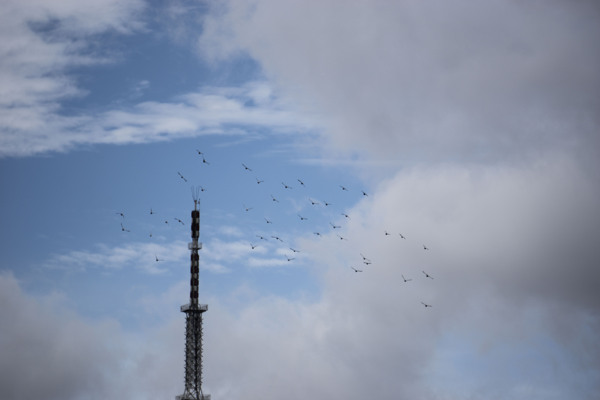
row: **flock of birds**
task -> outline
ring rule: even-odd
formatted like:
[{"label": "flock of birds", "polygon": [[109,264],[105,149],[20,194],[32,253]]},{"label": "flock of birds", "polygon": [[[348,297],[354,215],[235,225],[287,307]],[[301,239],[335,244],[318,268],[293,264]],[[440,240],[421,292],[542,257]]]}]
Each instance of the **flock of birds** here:
[{"label": "flock of birds", "polygon": [[[266,241],[272,239],[280,243],[287,243],[280,235],[276,234],[256,233],[255,236],[258,241]],[[362,263],[365,267],[350,266],[350,269],[356,273],[361,273],[365,271],[365,268],[373,263],[371,259],[360,253]],[[331,209],[332,203],[327,201],[320,201],[308,196],[308,201],[311,207],[323,207],[326,209]],[[341,241],[347,241],[348,238],[337,232],[342,232],[342,225],[333,221],[329,221],[329,225]],[[287,247],[291,253],[284,255],[286,261],[290,262],[296,259],[295,255],[301,251],[293,247]],[[125,219],[125,213],[121,211],[115,213],[121,217],[120,227],[122,232],[131,232],[123,223]],[[199,185],[196,189],[192,188],[192,195],[195,199],[199,197],[199,192],[205,192],[207,189]],[[163,219],[164,224],[168,225],[170,221],[174,221],[179,224],[185,226],[185,222],[179,218],[175,217],[171,219]],[[204,153],[200,150],[196,150],[201,159],[202,164],[207,166],[211,164],[205,157]],[[295,188],[288,183],[282,181],[280,188],[285,191],[290,191]],[[251,250],[256,250],[259,246],[256,241],[249,240],[248,244]],[[276,204],[281,203],[280,198],[270,193],[271,203]],[[255,176],[253,176],[257,186],[264,186],[265,180]],[[253,173],[253,169],[244,163],[241,163],[241,168],[248,173]],[[245,213],[250,213],[255,207],[244,204],[242,206]],[[263,216],[264,221],[267,226],[273,226],[273,220],[267,216]],[[178,170],[177,175],[184,183],[188,183],[188,179]],[[306,221],[310,219],[302,214],[296,213],[299,221]],[[304,180],[298,178],[295,186],[306,187]],[[422,273],[425,279],[434,279],[432,275],[423,270]],[[401,275],[403,283],[413,282],[413,278],[406,278],[403,274]],[[350,219],[350,215],[343,211],[338,214],[344,217],[343,219]],[[350,191],[348,187],[343,185],[338,185],[340,190],[346,192]],[[320,230],[317,230],[312,233],[318,237],[325,235]],[[432,305],[421,301],[421,304],[426,308],[432,307]],[[368,197],[368,193],[363,190],[359,190],[363,197]],[[156,212],[151,207],[148,214],[156,216]],[[402,233],[397,234],[402,241],[407,239]],[[165,261],[155,254],[155,262]],[[383,233],[384,236],[393,236],[386,229]],[[423,251],[429,251],[429,247],[423,244]],[[149,237],[153,236],[151,231]]]}]

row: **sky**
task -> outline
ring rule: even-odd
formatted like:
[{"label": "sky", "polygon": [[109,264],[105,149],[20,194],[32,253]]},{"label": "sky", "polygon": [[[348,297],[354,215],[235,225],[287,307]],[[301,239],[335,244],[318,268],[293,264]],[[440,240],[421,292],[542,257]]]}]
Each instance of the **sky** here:
[{"label": "sky", "polygon": [[217,399],[545,399],[597,399],[600,395],[600,213],[600,9],[596,1],[358,1],[112,0],[3,0],[0,21],[0,398],[8,400],[165,399],[183,393],[185,317],[178,308],[189,301],[190,213],[197,197],[201,213],[200,302],[209,306],[204,316],[204,391]]}]

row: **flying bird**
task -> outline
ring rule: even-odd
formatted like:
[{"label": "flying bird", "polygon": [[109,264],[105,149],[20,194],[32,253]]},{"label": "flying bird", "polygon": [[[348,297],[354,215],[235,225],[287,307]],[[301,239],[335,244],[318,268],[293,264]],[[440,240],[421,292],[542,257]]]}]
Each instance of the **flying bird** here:
[{"label": "flying bird", "polygon": [[277,200],[273,195],[271,195],[272,199],[272,201],[277,202],[279,202],[278,198]]},{"label": "flying bird", "polygon": [[399,235],[402,239],[406,239],[405,238],[400,232]]},{"label": "flying bird", "polygon": [[247,212],[253,209],[253,207],[246,207],[244,204],[244,208],[246,212]]},{"label": "flying bird", "polygon": [[422,304],[427,308],[428,307],[432,307],[432,305],[428,304],[425,303],[421,301],[421,305]]},{"label": "flying bird", "polygon": [[257,184],[259,184],[263,182],[264,182],[264,180],[260,180],[257,178],[256,177]]},{"label": "flying bird", "polygon": [[272,221],[268,219],[266,217],[264,218],[267,224],[272,224]]},{"label": "flying bird", "polygon": [[150,210],[150,215],[156,214],[153,212],[153,211],[152,207]]},{"label": "flying bird", "polygon": [[252,169],[247,166],[243,163],[242,162],[242,166],[243,166],[245,170],[250,171],[252,171]]},{"label": "flying bird", "polygon": [[427,278],[434,279],[433,277],[424,271],[422,271],[425,275]]},{"label": "flying bird", "polygon": [[391,234],[389,232],[385,231],[384,231],[386,236],[389,236]]},{"label": "flying bird", "polygon": [[255,245],[251,243],[250,242],[251,249],[253,250],[258,246],[256,245]]},{"label": "flying bird", "polygon": [[123,212],[122,212],[117,212],[114,214],[120,215],[123,219],[125,216]]},{"label": "flying bird", "polygon": [[201,150],[196,149],[196,150],[199,155],[203,155],[203,152],[199,151]]},{"label": "flying bird", "polygon": [[348,190],[345,186],[341,185],[338,186],[344,191],[348,191]]},{"label": "flying bird", "polygon": [[203,156],[203,161],[202,159],[203,164],[211,165],[210,164]]},{"label": "flying bird", "polygon": [[313,232],[315,235],[320,236],[322,235],[318,232]]},{"label": "flying bird", "polygon": [[125,228],[124,227],[122,223],[121,224],[121,230],[124,232],[129,232],[131,231]]},{"label": "flying bird", "polygon": [[290,247],[289,249],[295,253],[298,253],[300,251],[293,248]]},{"label": "flying bird", "polygon": [[296,180],[303,186],[305,186],[304,182],[302,180],[298,179]]},{"label": "flying bird", "polygon": [[361,191],[363,195],[364,196],[368,196],[368,194],[364,191],[361,190]]},{"label": "flying bird", "polygon": [[180,224],[185,225],[185,224],[182,220],[178,218],[173,218],[180,223]]},{"label": "flying bird", "polygon": [[360,254],[363,260],[363,262],[367,263],[367,261],[370,265],[371,261],[371,260],[366,257],[361,253]]},{"label": "flying bird", "polygon": [[341,226],[335,225],[334,224],[330,222],[330,226],[331,225],[333,229],[337,229],[341,228]]},{"label": "flying bird", "polygon": [[304,221],[302,220],[306,220],[309,218],[304,217],[299,214],[298,213],[298,218],[299,216],[300,220]]},{"label": "flying bird", "polygon": [[163,260],[158,258],[156,254],[155,253],[155,258],[156,262],[163,261]]},{"label": "flying bird", "polygon": [[424,250],[429,250],[429,248],[425,245],[423,245]]},{"label": "flying bird", "polygon": [[338,234],[337,236],[341,239],[339,240],[347,240],[347,239]]},{"label": "flying bird", "polygon": [[355,271],[353,272],[363,272],[363,271],[356,268],[352,266],[351,265],[351,269]]},{"label": "flying bird", "polygon": [[286,256],[286,258],[288,262],[293,260],[296,258],[292,257]]},{"label": "flying bird", "polygon": [[272,235],[271,237],[283,243],[283,241],[280,237]]},{"label": "flying bird", "polygon": [[409,281],[412,281],[412,279],[407,279],[402,275],[401,275],[403,280],[405,283]]},{"label": "flying bird", "polygon": [[325,201],[324,200],[324,205],[327,206],[331,205],[333,203],[329,203]]},{"label": "flying bird", "polygon": [[318,202],[313,200],[309,198],[309,202],[310,201],[312,205],[316,205],[320,204]]},{"label": "flying bird", "polygon": [[187,180],[178,170],[178,174],[182,180],[183,179],[186,183],[187,181]]},{"label": "flying bird", "polygon": [[285,189],[292,189],[292,187],[288,185],[283,182],[282,181],[282,185],[283,185]]},{"label": "flying bird", "polygon": [[349,215],[345,213],[341,213],[341,215],[342,215],[346,218],[350,219]]},{"label": "flying bird", "polygon": [[255,236],[262,240],[269,240],[263,236],[259,235],[257,235]]}]

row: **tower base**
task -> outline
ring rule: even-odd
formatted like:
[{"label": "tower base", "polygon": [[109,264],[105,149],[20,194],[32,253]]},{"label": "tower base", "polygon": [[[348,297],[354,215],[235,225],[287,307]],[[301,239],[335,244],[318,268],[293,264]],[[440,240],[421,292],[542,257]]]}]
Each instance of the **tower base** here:
[{"label": "tower base", "polygon": [[211,399],[211,395],[209,394],[203,394],[205,395],[200,395],[200,397],[196,398],[193,397],[188,395],[180,395],[176,396],[176,400],[209,400]]}]

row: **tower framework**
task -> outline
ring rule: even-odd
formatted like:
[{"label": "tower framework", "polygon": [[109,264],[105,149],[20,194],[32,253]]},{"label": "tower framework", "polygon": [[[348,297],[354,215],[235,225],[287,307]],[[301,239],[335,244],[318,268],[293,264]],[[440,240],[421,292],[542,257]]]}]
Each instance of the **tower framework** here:
[{"label": "tower framework", "polygon": [[208,310],[208,305],[198,303],[199,280],[199,256],[198,252],[202,247],[202,243],[199,242],[200,224],[200,213],[198,209],[198,202],[196,198],[194,201],[195,207],[191,214],[192,223],[191,226],[191,233],[192,241],[189,245],[191,263],[190,272],[191,277],[190,282],[190,303],[181,306],[181,312],[186,314],[185,366],[185,387],[182,395],[176,396],[176,400],[210,400],[210,394],[203,394],[202,385],[202,361],[203,339],[203,313]]}]

